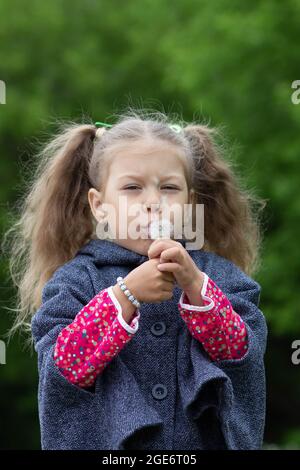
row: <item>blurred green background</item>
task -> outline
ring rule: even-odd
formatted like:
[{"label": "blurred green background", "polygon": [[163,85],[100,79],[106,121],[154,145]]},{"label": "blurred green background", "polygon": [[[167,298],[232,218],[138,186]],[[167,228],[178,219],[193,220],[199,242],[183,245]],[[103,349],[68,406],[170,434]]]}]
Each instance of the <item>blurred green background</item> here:
[{"label": "blurred green background", "polygon": [[[0,150],[1,200],[0,213],[1,233],[9,227],[8,211],[22,193],[22,168],[30,165],[34,144],[53,131],[55,119],[79,119],[86,114],[94,120],[109,121],[109,116],[130,104],[181,114],[185,120],[203,119],[212,125],[224,126],[231,153],[249,187],[268,201],[263,220],[264,229],[263,260],[261,269],[256,278],[262,287],[260,307],[267,319],[269,332],[266,360],[267,388],[267,411],[264,448],[300,448],[300,367],[292,364],[292,342],[300,337],[300,322],[298,290],[300,283],[299,217],[300,213],[300,106],[292,102],[292,81],[300,79],[299,54],[300,3],[296,0],[243,2],[231,0],[200,1],[194,0],[171,1],[155,0],[137,1],[55,0],[45,3],[35,0],[1,0],[0,5],[0,77],[6,84],[6,104],[0,105]],[[0,447],[8,449],[40,449],[37,398],[38,375],[36,355],[24,350],[22,339],[15,336],[7,348],[6,365],[0,365]],[[11,326],[11,315],[4,307],[14,307],[14,290],[7,275],[7,258],[1,256],[1,297],[0,336]]]}]

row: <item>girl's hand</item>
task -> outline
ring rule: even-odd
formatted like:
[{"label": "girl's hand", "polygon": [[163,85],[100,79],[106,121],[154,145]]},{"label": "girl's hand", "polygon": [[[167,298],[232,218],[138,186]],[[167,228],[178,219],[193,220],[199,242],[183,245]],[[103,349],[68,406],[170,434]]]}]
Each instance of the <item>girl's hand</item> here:
[{"label": "girl's hand", "polygon": [[[171,299],[173,295],[173,291],[175,282],[174,276],[170,273],[166,272],[161,272],[156,268],[159,263],[159,259],[150,259],[133,270],[124,278],[124,281],[130,291],[138,300],[142,302],[155,303]],[[114,287],[118,289],[118,284]]]},{"label": "girl's hand", "polygon": [[184,247],[180,243],[173,240],[161,240],[157,239],[149,246],[148,255],[149,259],[160,257],[160,261],[157,265],[157,269],[162,272],[168,272],[173,273],[175,279],[179,287],[186,292],[201,291],[204,279],[204,274],[199,269]]}]

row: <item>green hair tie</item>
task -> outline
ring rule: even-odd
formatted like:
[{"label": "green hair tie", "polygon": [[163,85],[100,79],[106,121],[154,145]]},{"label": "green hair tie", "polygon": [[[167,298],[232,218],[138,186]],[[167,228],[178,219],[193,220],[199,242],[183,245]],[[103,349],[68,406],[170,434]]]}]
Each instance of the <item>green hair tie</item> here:
[{"label": "green hair tie", "polygon": [[109,124],[101,122],[97,121],[99,122],[95,122],[95,126],[99,127],[102,126],[108,127],[112,127],[112,124]]},{"label": "green hair tie", "polygon": [[182,128],[180,125],[176,124],[169,124],[169,126],[171,129],[177,133],[181,132]]}]

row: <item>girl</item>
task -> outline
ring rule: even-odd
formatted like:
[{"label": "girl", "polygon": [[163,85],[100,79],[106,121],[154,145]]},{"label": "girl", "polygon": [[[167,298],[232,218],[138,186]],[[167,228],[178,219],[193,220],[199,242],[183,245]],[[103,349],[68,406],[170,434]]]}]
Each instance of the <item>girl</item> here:
[{"label": "girl", "polygon": [[[15,226],[17,234],[14,240],[12,270],[19,273],[20,313],[11,329],[30,327],[38,361],[39,380],[38,399],[42,449],[144,449],[149,450],[258,449],[262,447],[265,417],[265,382],[264,359],[268,328],[263,314],[259,309],[260,285],[249,276],[257,265],[260,236],[257,219],[251,205],[253,197],[239,186],[229,163],[225,161],[214,137],[214,130],[205,125],[172,125],[161,112],[152,117],[131,110],[121,115],[116,125],[67,124],[40,153],[41,161],[34,176],[33,185],[26,197],[21,218]],[[137,222],[149,233],[149,223],[153,221],[152,206],[156,207],[156,216],[160,218],[162,197],[169,206],[183,208],[184,204],[204,204],[204,246],[200,249],[187,251],[186,239],[143,237],[120,236],[122,231],[132,219],[130,208],[137,203],[144,209]],[[97,237],[97,229],[107,222],[103,216],[105,204],[115,211],[115,236],[107,239]],[[120,196],[125,197],[129,210],[125,213],[120,204]],[[17,261],[26,254],[22,272]]]}]

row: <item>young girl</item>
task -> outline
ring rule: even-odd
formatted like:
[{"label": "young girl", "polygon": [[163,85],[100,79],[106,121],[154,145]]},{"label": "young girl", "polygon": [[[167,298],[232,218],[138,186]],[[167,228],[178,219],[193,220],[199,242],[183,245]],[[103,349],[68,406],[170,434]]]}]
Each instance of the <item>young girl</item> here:
[{"label": "young girl", "polygon": [[[38,401],[42,449],[107,449],[186,450],[209,449],[258,449],[262,447],[265,418],[265,381],[264,358],[268,328],[263,314],[259,309],[260,285],[250,277],[257,263],[260,236],[257,219],[251,204],[253,196],[239,186],[229,163],[225,161],[213,136],[215,131],[204,124],[172,125],[162,112],[153,117],[129,111],[123,114],[115,125],[68,124],[42,151],[31,189],[26,196],[21,219],[16,225],[19,236],[14,241],[14,252],[17,258],[26,254],[19,286],[21,312],[11,330],[29,325],[38,357],[39,384]],[[144,211],[137,222],[148,232],[154,218],[152,208],[156,207],[155,215],[160,217],[162,197],[168,205],[204,204],[204,246],[200,249],[187,251],[186,239],[143,237],[120,236],[121,230],[133,217],[120,206],[120,196],[125,197],[128,208],[139,203]],[[103,215],[105,204],[115,210],[116,237],[107,239],[97,237],[97,228],[106,221]]]}]

